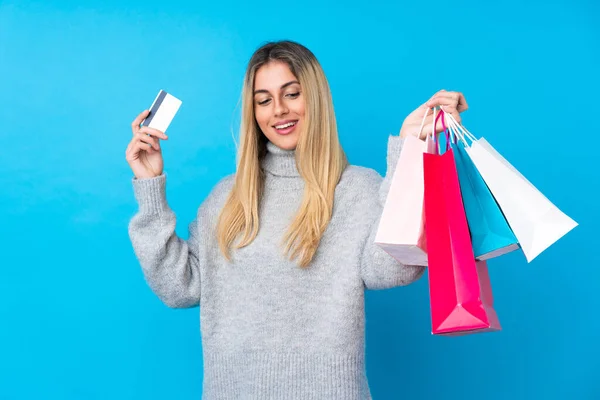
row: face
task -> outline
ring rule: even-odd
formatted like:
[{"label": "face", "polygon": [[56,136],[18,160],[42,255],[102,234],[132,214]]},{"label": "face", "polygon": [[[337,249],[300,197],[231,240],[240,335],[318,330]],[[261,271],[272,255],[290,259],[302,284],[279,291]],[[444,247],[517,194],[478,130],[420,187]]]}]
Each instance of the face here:
[{"label": "face", "polygon": [[264,135],[274,144],[280,148],[287,150],[294,150],[298,142],[299,133],[304,122],[305,104],[301,86],[286,63],[273,61],[260,67],[256,72],[254,92],[254,107],[256,120]]}]

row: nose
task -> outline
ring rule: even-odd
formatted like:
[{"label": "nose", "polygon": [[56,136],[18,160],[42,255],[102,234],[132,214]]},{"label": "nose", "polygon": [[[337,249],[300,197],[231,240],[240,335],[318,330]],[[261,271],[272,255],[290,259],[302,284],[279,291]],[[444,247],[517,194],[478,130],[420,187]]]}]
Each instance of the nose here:
[{"label": "nose", "polygon": [[274,112],[276,117],[278,117],[287,114],[289,110],[288,109],[284,102],[281,100],[276,100],[275,103],[275,108]]}]

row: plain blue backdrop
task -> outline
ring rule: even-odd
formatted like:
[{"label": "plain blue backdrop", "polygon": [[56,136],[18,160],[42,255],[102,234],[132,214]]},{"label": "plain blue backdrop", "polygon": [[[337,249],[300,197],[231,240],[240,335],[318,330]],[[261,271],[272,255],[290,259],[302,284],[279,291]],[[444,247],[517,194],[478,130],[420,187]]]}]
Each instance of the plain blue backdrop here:
[{"label": "plain blue backdrop", "polygon": [[168,198],[178,217],[177,233],[187,239],[187,227],[201,201],[220,178],[234,170],[241,86],[245,65],[253,51],[266,40],[293,39],[308,46],[321,62],[331,84],[341,140],[351,162],[385,172],[386,139],[389,133],[397,133],[405,116],[439,89],[463,91],[470,106],[462,121],[476,136],[483,136],[580,226],[529,264],[516,252],[490,262],[490,273],[502,331],[462,337],[431,336],[427,277],[408,287],[367,293],[367,370],[374,399],[600,399],[600,279],[597,151],[600,33],[597,22],[600,8],[597,1],[417,1],[356,3],[319,1],[290,2],[102,1],[1,1],[0,7],[0,399],[200,399],[203,370],[198,308],[173,311],[162,304],[146,285],[127,236],[127,225],[136,209],[125,151],[131,136],[130,123],[164,88],[184,101],[168,132],[170,139],[162,144],[169,181]]}]

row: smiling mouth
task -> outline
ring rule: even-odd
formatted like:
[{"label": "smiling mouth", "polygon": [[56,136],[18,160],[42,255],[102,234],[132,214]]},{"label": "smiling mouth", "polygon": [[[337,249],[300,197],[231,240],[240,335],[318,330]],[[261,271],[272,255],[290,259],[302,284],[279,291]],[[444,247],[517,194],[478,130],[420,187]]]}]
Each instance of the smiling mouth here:
[{"label": "smiling mouth", "polygon": [[292,121],[287,123],[279,125],[275,125],[274,128],[280,130],[289,128],[296,125],[298,121]]}]

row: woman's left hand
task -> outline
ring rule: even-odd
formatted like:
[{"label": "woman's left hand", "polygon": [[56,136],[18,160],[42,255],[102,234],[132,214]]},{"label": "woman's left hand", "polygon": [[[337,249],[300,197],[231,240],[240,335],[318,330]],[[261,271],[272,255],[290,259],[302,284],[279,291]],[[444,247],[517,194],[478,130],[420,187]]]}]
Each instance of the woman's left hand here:
[{"label": "woman's left hand", "polygon": [[[423,118],[428,109],[439,106],[447,113],[450,113],[460,125],[461,119],[459,114],[467,110],[468,106],[465,98],[463,94],[459,92],[454,92],[442,90],[433,95],[430,100],[423,104],[405,118],[400,133],[400,137],[415,136],[419,136],[423,141],[432,130],[433,118],[433,112],[430,110],[421,132],[419,132]],[[441,124],[439,121],[436,127],[436,134],[443,131]]]}]

